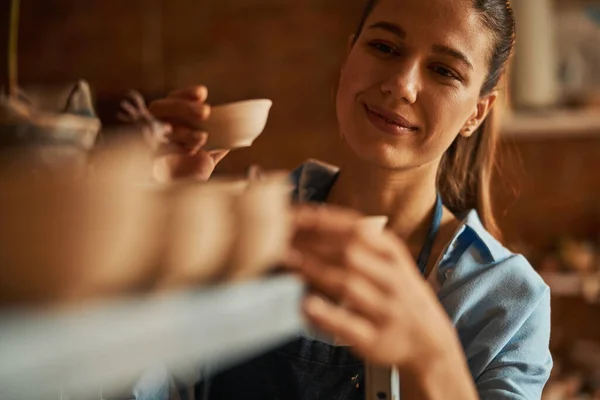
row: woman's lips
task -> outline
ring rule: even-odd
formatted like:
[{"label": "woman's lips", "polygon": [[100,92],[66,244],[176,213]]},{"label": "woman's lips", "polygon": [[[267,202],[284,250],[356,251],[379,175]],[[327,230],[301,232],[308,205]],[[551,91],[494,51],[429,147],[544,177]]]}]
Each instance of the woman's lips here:
[{"label": "woman's lips", "polygon": [[407,120],[400,116],[377,107],[364,105],[367,116],[372,125],[383,132],[393,135],[403,135],[416,132],[418,128],[410,124]]}]

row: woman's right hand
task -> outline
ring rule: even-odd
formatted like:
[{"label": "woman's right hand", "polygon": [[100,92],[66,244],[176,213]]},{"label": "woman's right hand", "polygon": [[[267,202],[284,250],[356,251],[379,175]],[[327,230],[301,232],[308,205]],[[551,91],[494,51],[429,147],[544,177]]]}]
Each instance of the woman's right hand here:
[{"label": "woman's right hand", "polygon": [[207,133],[198,128],[202,122],[209,118],[211,109],[207,103],[208,91],[205,86],[195,86],[190,88],[174,91],[165,98],[152,102],[149,107],[150,112],[158,119],[167,122],[172,125],[172,130],[158,145],[158,150],[153,163],[153,178],[160,182],[170,182],[177,179],[190,178],[204,181],[208,180],[218,163],[228,154],[229,150],[204,151],[203,147],[206,143],[208,137]]}]

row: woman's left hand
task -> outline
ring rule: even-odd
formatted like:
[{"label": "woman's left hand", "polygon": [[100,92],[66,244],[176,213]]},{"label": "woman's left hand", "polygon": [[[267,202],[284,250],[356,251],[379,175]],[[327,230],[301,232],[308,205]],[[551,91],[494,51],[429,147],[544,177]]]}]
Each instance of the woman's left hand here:
[{"label": "woman's left hand", "polygon": [[372,364],[411,369],[417,368],[425,360],[431,360],[444,352],[456,336],[451,323],[433,291],[420,274],[412,256],[403,242],[390,232],[373,233],[359,228],[360,215],[353,212],[326,207],[315,208],[303,206],[296,211],[296,231],[293,244],[294,254],[288,263],[297,268],[314,292],[308,296],[304,305],[307,316],[316,326],[351,345],[357,354]]}]

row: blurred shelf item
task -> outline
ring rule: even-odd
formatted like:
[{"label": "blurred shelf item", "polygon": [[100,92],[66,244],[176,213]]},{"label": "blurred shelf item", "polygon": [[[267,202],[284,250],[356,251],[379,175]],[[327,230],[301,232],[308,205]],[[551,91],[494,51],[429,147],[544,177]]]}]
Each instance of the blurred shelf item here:
[{"label": "blurred shelf item", "polygon": [[588,340],[578,339],[567,345],[565,351],[560,354],[553,354],[554,367],[552,373],[542,396],[542,400],[596,400],[600,398],[600,346],[597,342]]},{"label": "blurred shelf item", "polygon": [[600,0],[555,0],[556,5],[561,6],[567,6],[571,7],[572,6],[591,5],[595,5],[600,4]]},{"label": "blurred shelf item", "polygon": [[70,396],[90,396],[90,388],[122,387],[136,381],[148,366],[165,365],[174,370],[193,367],[194,371],[217,364],[225,368],[283,343],[303,331],[303,323],[300,310],[303,286],[295,277],[280,276],[247,283],[224,285],[220,287],[102,303],[86,308],[41,313],[23,312],[4,313],[0,315],[0,398],[4,400],[37,399],[56,399],[61,389]]},{"label": "blurred shelf item", "polygon": [[579,296],[581,293],[581,279],[579,274],[573,273],[554,273],[544,272],[540,274],[551,290],[551,294],[554,296]]},{"label": "blurred shelf item", "polygon": [[551,0],[532,0],[520,1],[511,2],[518,27],[519,40],[515,43],[515,56],[512,62],[511,79],[511,102],[519,107],[540,108],[552,107],[559,101],[560,89],[558,78],[556,73],[558,66],[558,52],[556,47],[553,33],[556,25],[556,12]]},{"label": "blurred shelf item", "polygon": [[600,289],[600,277],[597,273],[584,276],[578,273],[541,272],[540,274],[550,288],[552,296],[571,297],[583,297],[589,303],[594,304],[598,304]]},{"label": "blurred shelf item", "polygon": [[596,136],[600,137],[600,109],[586,109],[584,110],[558,110],[532,113],[518,112],[511,114],[507,114],[501,125],[502,136],[520,138],[543,139],[583,137]]}]

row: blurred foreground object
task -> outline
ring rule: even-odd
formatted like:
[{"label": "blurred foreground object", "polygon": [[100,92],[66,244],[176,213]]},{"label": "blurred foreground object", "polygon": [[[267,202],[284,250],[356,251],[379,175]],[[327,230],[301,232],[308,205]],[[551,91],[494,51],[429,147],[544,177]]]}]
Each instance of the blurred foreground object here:
[{"label": "blurred foreground object", "polygon": [[[232,366],[292,339],[304,330],[301,309],[303,285],[293,277],[277,277],[252,282],[186,291],[107,302],[73,310],[40,312],[0,313],[0,399],[7,400],[101,399],[101,393],[113,393],[139,380],[141,372],[151,366],[162,365],[170,370],[191,370],[197,377],[201,377],[205,369],[215,372]],[[130,392],[116,398],[133,398]]]},{"label": "blurred foreground object", "polygon": [[514,10],[518,28],[516,45],[511,77],[512,102],[516,108],[524,108],[539,109],[550,108],[556,105],[559,97],[558,76],[558,67],[556,51],[556,39],[554,30],[555,22],[555,12],[552,0],[516,0],[511,2]]},{"label": "blurred foreground object", "polygon": [[[164,185],[149,182],[153,150],[141,139],[167,125],[143,116],[143,99],[134,97],[131,124],[125,139],[104,144],[85,156],[74,175],[71,163],[57,163],[46,169],[52,174],[35,174],[37,152],[20,152],[20,145],[0,153],[0,262],[0,399],[56,398],[61,394],[94,398],[102,387],[109,391],[127,385],[149,366],[165,363],[176,369],[190,366],[222,368],[284,342],[303,330],[300,306],[303,287],[294,277],[265,278],[266,274],[285,259],[291,237],[291,188],[287,173],[251,172],[246,180],[224,178],[203,182],[182,180]],[[14,123],[17,131],[30,122],[26,117]]]},{"label": "blurred foreground object", "polygon": [[258,181],[213,180],[205,183],[187,182],[161,186],[142,184],[150,168],[150,159],[145,144],[135,141],[107,146],[94,153],[84,175],[72,177],[68,167],[55,170],[52,176],[41,180],[30,177],[28,168],[4,168],[0,157],[0,221],[0,297],[1,304],[52,302],[69,302],[114,295],[122,295],[145,288],[160,286],[174,287],[203,285],[217,280],[248,279],[259,276],[283,261],[291,235],[290,185],[285,174],[267,174]]},{"label": "blurred foreground object", "polygon": [[0,59],[0,64],[5,67],[2,76],[2,92],[0,96],[0,151],[5,152],[10,149],[12,162],[25,162],[30,169],[43,168],[46,172],[57,166],[68,164],[75,173],[84,166],[86,156],[93,146],[100,128],[100,122],[93,109],[91,91],[87,82],[81,81],[62,89],[68,93],[66,98],[44,95],[34,96],[32,100],[18,85],[18,49],[20,0],[11,0],[0,3],[1,15],[6,18],[0,39],[6,46],[5,59]]},{"label": "blurred foreground object", "polygon": [[568,350],[565,357],[555,357],[555,365],[550,378],[542,396],[542,400],[583,400],[585,399],[596,400],[600,399],[600,347],[597,343],[585,340],[579,340],[568,346]]},{"label": "blurred foreground object", "polygon": [[[4,304],[39,303],[72,303],[76,301],[131,293],[156,287],[171,288],[203,285],[219,280],[247,279],[259,276],[281,263],[286,253],[291,234],[290,201],[291,187],[286,173],[252,173],[249,180],[220,179],[207,182],[182,180],[166,185],[148,184],[152,165],[153,143],[157,143],[170,132],[170,125],[154,118],[147,110],[143,96],[132,90],[123,102],[121,119],[129,125],[122,129],[124,139],[105,144],[90,153],[99,124],[94,124],[95,118],[65,113],[57,114],[41,113],[10,96],[6,101],[3,137],[13,140],[0,154],[0,220],[4,221],[0,228],[0,301]],[[92,114],[89,86],[80,81],[67,98],[67,109],[86,115]],[[58,146],[82,150],[76,169],[71,162],[58,162],[38,168],[38,158],[46,159],[46,147],[53,149]],[[87,127],[90,122],[94,129],[90,131],[71,129],[70,122]],[[39,175],[40,170],[53,173]]]},{"label": "blurred foreground object", "polygon": [[[0,263],[0,398],[8,400],[53,399],[65,392],[66,397],[96,398],[100,392],[110,393],[135,381],[146,367],[163,364],[176,370],[193,366],[194,370],[225,368],[286,341],[303,330],[300,304],[304,286],[292,277],[259,278],[284,259],[291,233],[288,175],[266,173],[257,181],[223,179],[202,183],[188,181],[164,186],[144,183],[150,161],[147,147],[138,140],[104,147],[93,154],[83,176],[72,177],[67,168],[55,170],[50,179],[34,180],[26,171],[0,170]],[[233,283],[241,278],[250,282]]]},{"label": "blurred foreground object", "polygon": [[[222,368],[290,339],[302,329],[300,306],[303,285],[293,277],[265,278],[246,283],[231,282],[260,278],[284,259],[291,235],[290,186],[285,175],[252,173],[248,181],[219,180],[206,183],[183,181],[167,185],[149,184],[153,151],[141,138],[151,141],[169,130],[169,125],[151,117],[140,94],[132,93],[124,103],[127,138],[93,148],[101,126],[93,111],[91,90],[84,80],[52,92],[45,88],[25,93],[17,83],[18,0],[2,2],[1,7],[10,6],[9,18],[7,70],[3,77],[4,94],[0,96],[0,312],[0,396],[3,400],[87,397],[96,399],[104,387],[109,392],[138,379],[142,370],[159,363],[175,369],[188,366]],[[264,127],[268,110],[251,124],[253,136],[231,146],[248,146]],[[225,120],[239,128],[245,123],[238,117]]]},{"label": "blurred foreground object", "polygon": [[561,70],[561,77],[564,95],[571,104],[585,107],[587,106],[600,108],[600,4],[590,4],[588,5],[573,5],[567,7],[558,14],[557,36]]},{"label": "blurred foreground object", "polygon": [[144,173],[144,163],[138,158],[144,155],[131,146],[106,149],[94,155],[93,166],[83,177],[71,177],[69,166],[56,167],[52,176],[37,180],[29,175],[29,167],[0,168],[0,183],[4,189],[0,192],[0,264],[0,299],[1,303],[51,301],[65,298],[74,301],[104,293],[111,293],[128,287],[135,282],[154,261],[152,251],[157,245],[155,237],[159,235],[160,221],[156,203],[136,184]]},{"label": "blurred foreground object", "polygon": [[70,94],[63,106],[56,105],[62,112],[40,109],[33,101],[28,99],[26,94],[20,91],[17,96],[0,96],[0,152],[11,151],[16,163],[25,157],[30,168],[42,168],[51,169],[60,165],[66,164],[75,169],[81,168],[84,163],[88,152],[92,149],[101,126],[100,121],[96,117],[92,106],[91,93],[89,87],[85,81],[79,81],[70,90]]},{"label": "blurred foreground object", "polygon": [[584,241],[571,238],[564,238],[557,243],[556,248],[544,255],[539,265],[539,272],[551,289],[554,296],[581,296],[589,303],[600,303],[600,251],[599,253],[600,243],[595,243],[590,240]]}]

